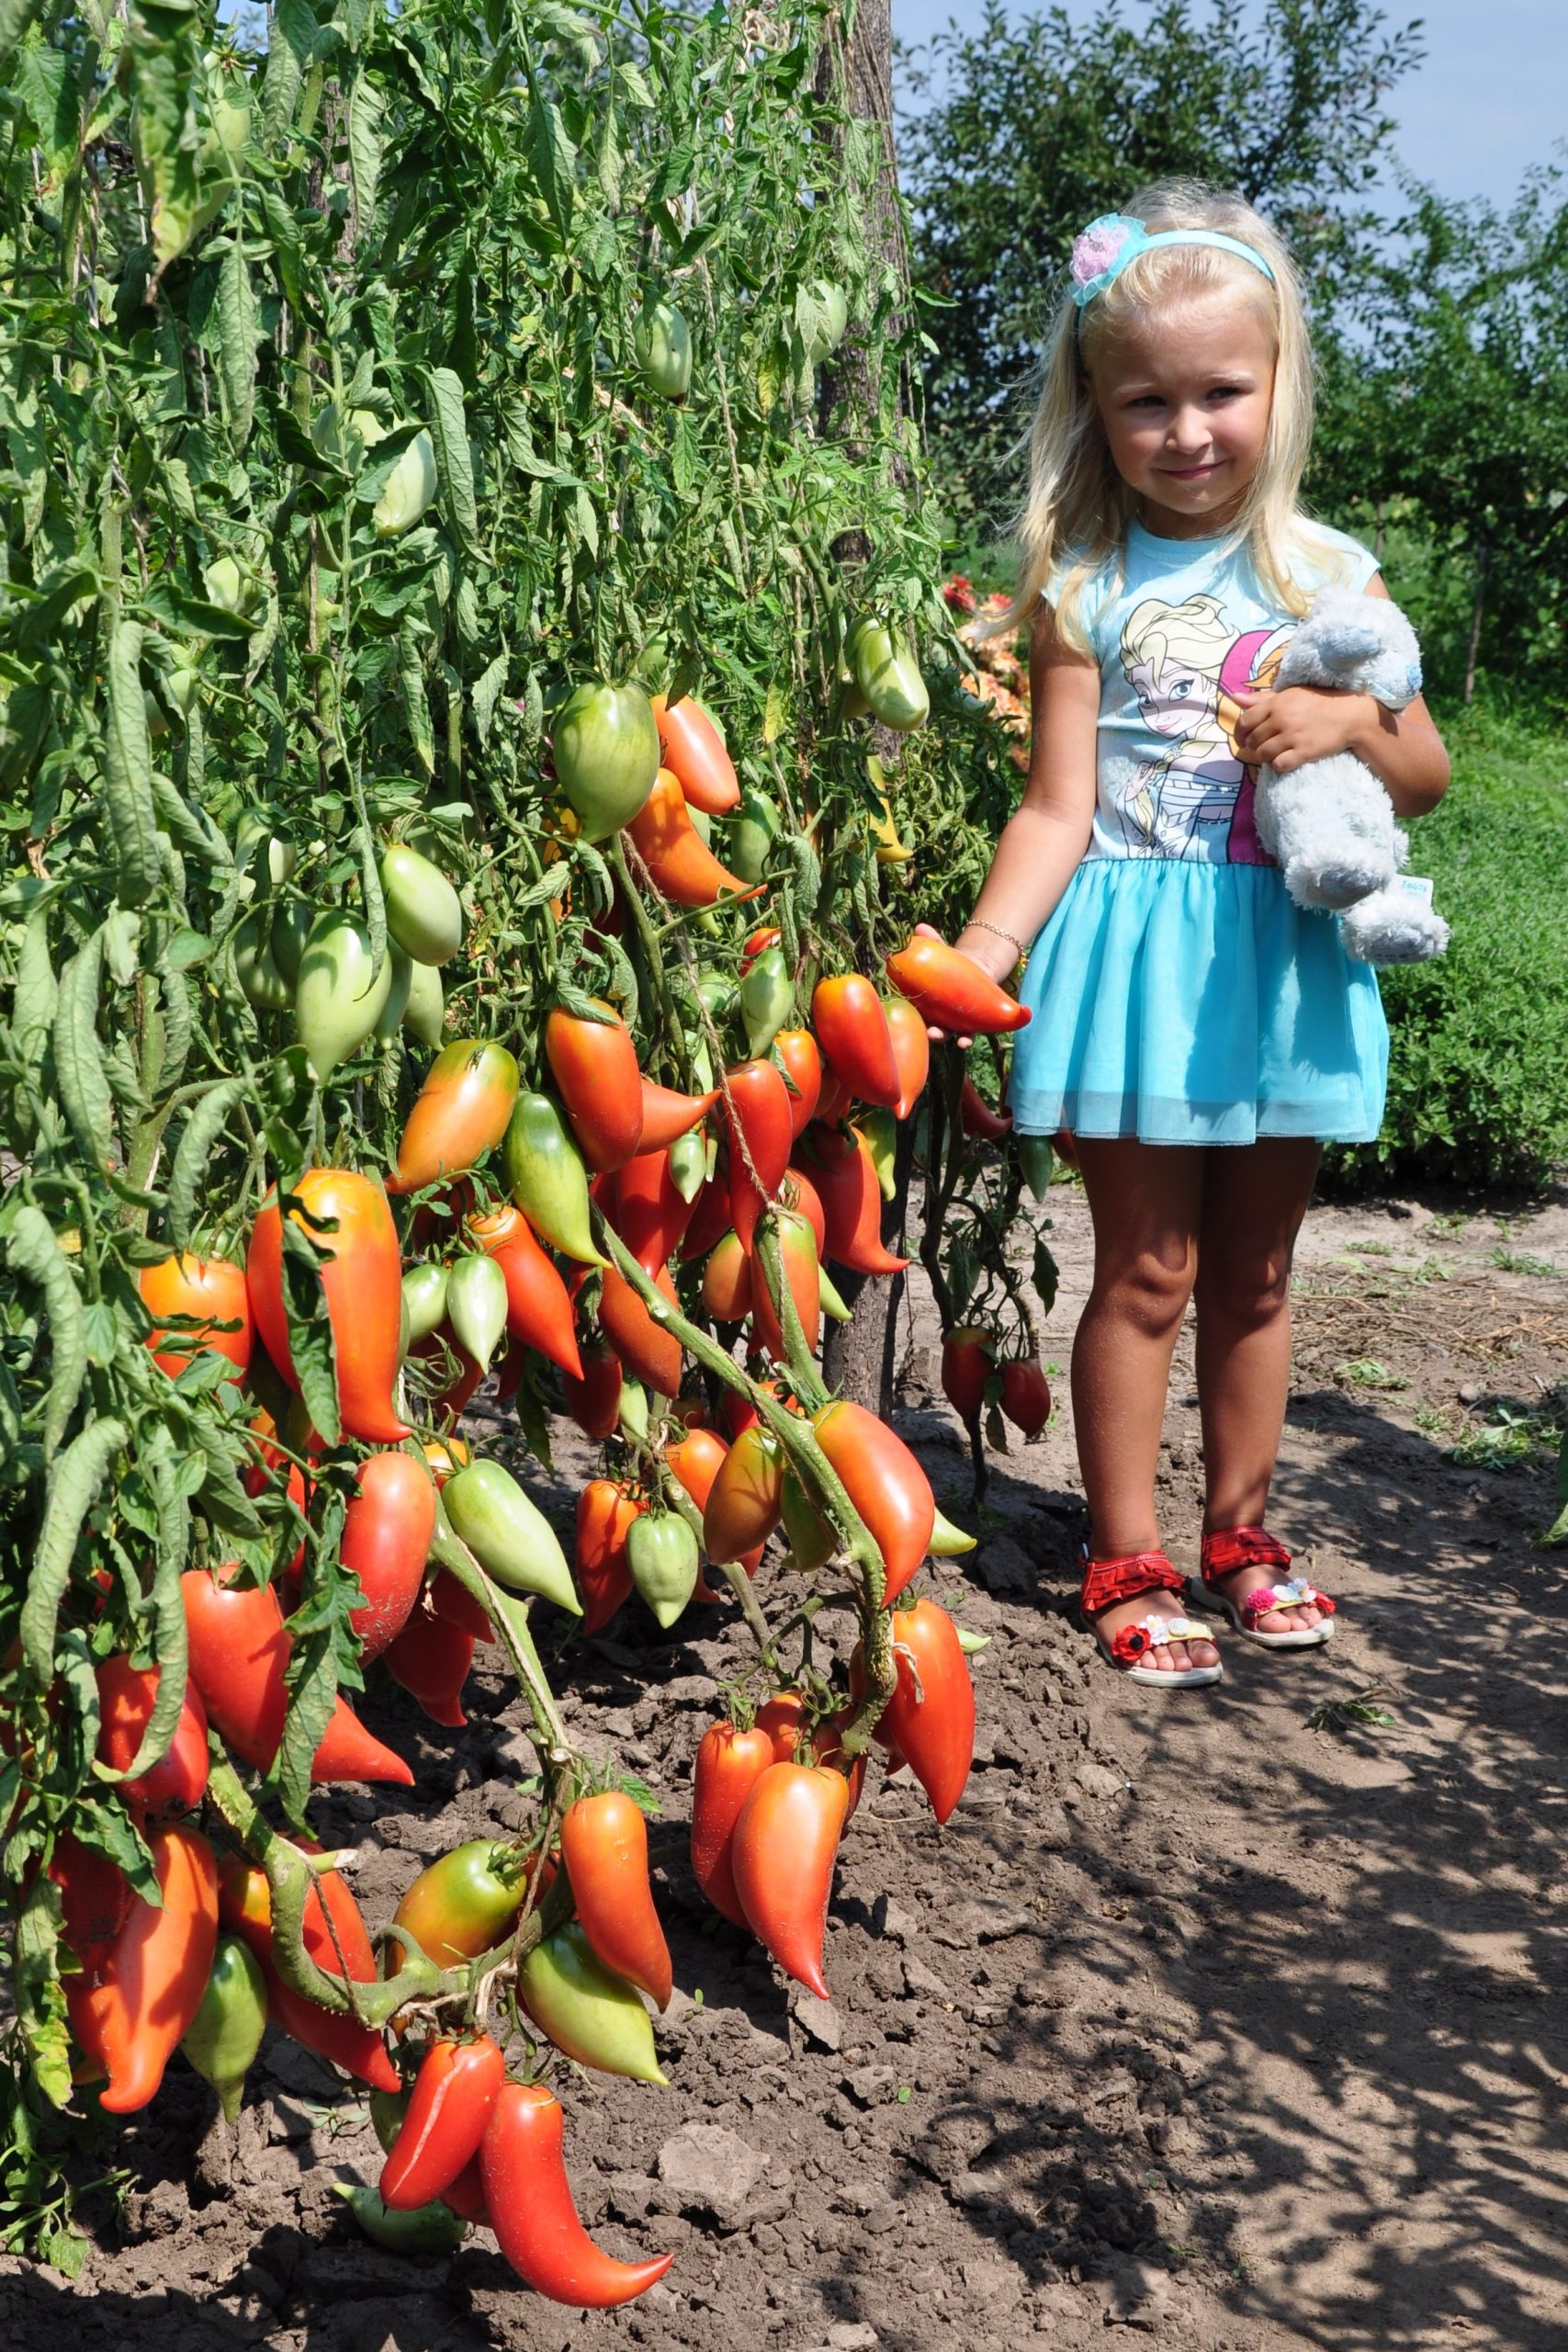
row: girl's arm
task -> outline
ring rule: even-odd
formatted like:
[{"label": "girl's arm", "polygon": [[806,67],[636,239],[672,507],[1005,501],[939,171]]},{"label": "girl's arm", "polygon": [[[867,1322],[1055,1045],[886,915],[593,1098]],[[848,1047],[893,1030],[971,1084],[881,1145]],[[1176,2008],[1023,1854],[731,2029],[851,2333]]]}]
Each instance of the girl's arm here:
[{"label": "girl's arm", "polygon": [[[1096,740],[1100,705],[1100,674],[1097,663],[1059,641],[1051,607],[1043,605],[1032,634],[1030,671],[1033,720],[1030,768],[1021,804],[1004,829],[975,909],[975,919],[955,944],[998,981],[1008,978],[1017,960],[1017,949],[998,933],[1005,932],[1027,948],[1062,895],[1090,839],[1096,796]],[[979,922],[998,926],[996,931],[976,927]]]},{"label": "girl's arm", "polygon": [[[1450,780],[1450,760],[1424,700],[1418,695],[1400,712],[1392,711],[1371,696],[1313,687],[1292,687],[1251,696],[1235,730],[1241,756],[1251,764],[1270,764],[1281,773],[1346,750],[1354,753],[1381,779],[1399,817],[1416,818],[1438,806]],[[1380,575],[1373,575],[1364,593],[1386,599],[1388,593]]]}]

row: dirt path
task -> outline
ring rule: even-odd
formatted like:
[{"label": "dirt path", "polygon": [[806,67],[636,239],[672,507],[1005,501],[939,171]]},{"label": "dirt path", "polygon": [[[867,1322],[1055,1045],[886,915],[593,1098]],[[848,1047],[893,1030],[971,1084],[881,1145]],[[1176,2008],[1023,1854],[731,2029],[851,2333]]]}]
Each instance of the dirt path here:
[{"label": "dirt path", "polygon": [[[1567,1210],[1557,1204],[1513,1227],[1410,1209],[1314,1212],[1301,1254],[1297,1370],[1273,1521],[1344,1605],[1330,1650],[1293,1660],[1228,1651],[1223,1689],[1162,1698],[1116,1682],[1067,1617],[1078,1525],[1067,1405],[1043,1442],[998,1464],[979,1554],[939,1568],[937,1589],[994,1641],[980,1661],[981,1768],[945,1833],[901,1781],[874,1781],[844,1853],[827,1954],[832,2005],[787,1996],[771,1966],[696,1897],[683,1853],[688,1766],[719,1675],[744,1657],[738,1628],[648,1647],[639,1623],[557,1666],[588,1746],[613,1743],[666,1800],[655,1852],[681,1992],[660,2041],[671,2088],[567,2081],[571,2160],[585,2215],[616,2249],[675,2245],[670,2284],[621,2314],[559,2313],[518,2289],[483,2233],[449,2261],[399,2261],[359,2241],[331,2192],[333,2179],[375,2176],[368,2125],[293,2048],[270,2042],[236,2134],[182,2069],[125,2146],[141,2179],[80,2281],[0,2261],[0,2325],[11,2352],[532,2352],[629,2342],[666,2347],[1001,2352],[1036,2343],[1083,2352],[1116,2323],[1184,2352],[1557,2351],[1568,2338],[1568,2034],[1561,1854],[1568,1825],[1568,1674],[1559,1643],[1568,1554],[1531,1548],[1552,1510],[1544,1454],[1527,1419],[1568,1369]],[[517,1822],[527,1755],[499,1679],[476,1678],[469,1732],[423,1740],[400,1705],[368,1712],[419,1762],[421,1808],[387,1819],[356,1882],[369,1914],[385,1917],[423,1858],[478,1829]],[[921,1448],[953,1515],[966,1517],[963,1455],[923,1323],[915,1329],[899,1424]],[[1171,1550],[1190,1561],[1201,1473],[1189,1357],[1179,1371],[1162,1476]],[[1060,1187],[1050,1197],[1064,1281],[1052,1344],[1063,1363],[1089,1261],[1081,1195]],[[369,1793],[323,1809],[322,1835],[351,1842],[381,1810]],[[1387,1724],[1313,1714],[1371,1689]]]}]

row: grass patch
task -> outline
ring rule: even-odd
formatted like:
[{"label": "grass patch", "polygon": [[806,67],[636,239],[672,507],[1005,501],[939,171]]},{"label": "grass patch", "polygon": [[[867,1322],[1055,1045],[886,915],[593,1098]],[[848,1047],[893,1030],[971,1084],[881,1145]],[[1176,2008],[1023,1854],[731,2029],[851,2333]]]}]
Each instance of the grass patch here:
[{"label": "grass patch", "polygon": [[1380,976],[1393,1036],[1389,1096],[1383,1132],[1375,1145],[1333,1154],[1334,1173],[1353,1185],[1397,1179],[1540,1185],[1552,1164],[1568,1159],[1568,732],[1526,723],[1503,708],[1481,707],[1442,718],[1454,779],[1441,807],[1412,828],[1412,865],[1436,880],[1438,904],[1453,927],[1448,955],[1426,965],[1388,970]]},{"label": "grass patch", "polygon": [[1495,1472],[1543,1466],[1556,1459],[1562,1433],[1551,1407],[1528,1408],[1517,1412],[1499,1401],[1491,1409],[1493,1418],[1463,1432],[1447,1451],[1447,1459],[1463,1467]]}]

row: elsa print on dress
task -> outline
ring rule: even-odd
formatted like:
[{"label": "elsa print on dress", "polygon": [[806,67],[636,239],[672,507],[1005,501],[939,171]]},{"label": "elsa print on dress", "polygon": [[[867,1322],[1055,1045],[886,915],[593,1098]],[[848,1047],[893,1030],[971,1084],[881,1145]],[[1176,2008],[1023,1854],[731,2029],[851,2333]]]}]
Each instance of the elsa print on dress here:
[{"label": "elsa print on dress", "polygon": [[1171,749],[1156,760],[1137,762],[1113,786],[1111,796],[1129,854],[1223,863],[1269,864],[1257,834],[1253,812],[1256,774],[1238,755],[1234,729],[1242,707],[1237,694],[1270,684],[1290,628],[1236,633],[1213,595],[1195,594],[1174,605],[1156,596],[1143,600],[1128,615],[1121,638],[1122,667],[1147,727],[1171,741]]}]

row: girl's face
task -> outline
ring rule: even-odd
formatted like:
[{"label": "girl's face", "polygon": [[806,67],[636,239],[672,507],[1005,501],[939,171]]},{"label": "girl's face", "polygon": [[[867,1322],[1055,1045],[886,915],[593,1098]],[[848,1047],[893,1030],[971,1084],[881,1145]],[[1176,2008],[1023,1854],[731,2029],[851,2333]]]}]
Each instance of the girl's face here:
[{"label": "girl's face", "polygon": [[1178,539],[1213,537],[1233,522],[1263,457],[1273,393],[1274,343],[1262,319],[1246,304],[1224,294],[1184,304],[1159,320],[1129,323],[1098,357],[1090,386],[1113,463],[1137,499],[1140,519],[1157,535]]}]

